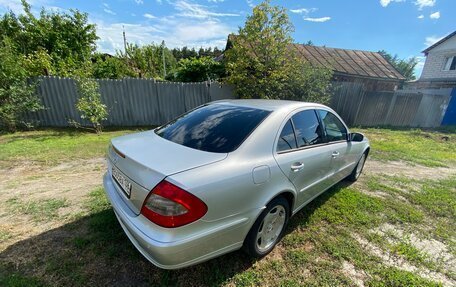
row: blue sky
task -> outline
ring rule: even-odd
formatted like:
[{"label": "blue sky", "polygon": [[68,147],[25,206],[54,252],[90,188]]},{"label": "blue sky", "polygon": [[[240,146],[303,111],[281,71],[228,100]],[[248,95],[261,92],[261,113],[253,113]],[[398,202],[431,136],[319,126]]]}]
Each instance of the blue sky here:
[{"label": "blue sky", "polygon": [[[325,45],[330,47],[376,51],[383,49],[404,58],[416,56],[421,60],[416,72],[420,73],[424,60],[421,50],[456,29],[455,13],[456,7],[456,0],[302,0],[280,1],[274,0],[272,4],[286,7],[296,30],[293,36],[296,42],[302,43],[310,40],[316,45]],[[125,27],[127,41],[142,44],[165,41],[169,47],[183,46],[198,47],[217,46],[223,49],[228,34],[236,31],[245,21],[246,16],[251,14],[252,7],[261,1],[255,0],[118,0],[111,1],[103,0],[80,1],[47,0],[29,0],[36,13],[42,7],[59,11],[63,11],[73,8],[89,13],[90,22],[95,23],[100,39],[97,44],[100,51],[112,53],[122,48],[122,27]],[[10,9],[17,13],[22,12],[20,0],[0,0],[0,14]]]}]

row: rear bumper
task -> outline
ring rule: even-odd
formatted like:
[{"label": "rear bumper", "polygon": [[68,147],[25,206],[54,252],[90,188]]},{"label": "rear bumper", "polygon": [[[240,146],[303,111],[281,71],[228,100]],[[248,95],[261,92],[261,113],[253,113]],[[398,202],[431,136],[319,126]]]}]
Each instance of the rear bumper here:
[{"label": "rear bumper", "polygon": [[173,236],[172,229],[165,229],[150,222],[143,216],[134,214],[119,195],[115,184],[107,172],[103,180],[106,194],[124,231],[132,243],[145,258],[158,267],[165,269],[177,269],[192,265],[240,248],[251,224],[250,219],[256,217],[246,216],[219,223],[215,227],[213,223],[198,223],[204,227],[192,228],[196,231],[194,233],[186,231],[183,237],[182,233],[177,236]]}]

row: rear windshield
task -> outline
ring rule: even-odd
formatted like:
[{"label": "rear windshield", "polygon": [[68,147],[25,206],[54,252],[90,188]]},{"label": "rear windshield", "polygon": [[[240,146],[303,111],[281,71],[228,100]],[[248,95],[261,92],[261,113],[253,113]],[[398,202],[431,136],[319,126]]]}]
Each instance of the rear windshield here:
[{"label": "rear windshield", "polygon": [[234,151],[270,112],[263,110],[254,108],[217,104],[211,104],[196,109],[180,117],[156,130],[156,134],[166,139],[185,146],[196,149],[209,152],[226,153]]}]

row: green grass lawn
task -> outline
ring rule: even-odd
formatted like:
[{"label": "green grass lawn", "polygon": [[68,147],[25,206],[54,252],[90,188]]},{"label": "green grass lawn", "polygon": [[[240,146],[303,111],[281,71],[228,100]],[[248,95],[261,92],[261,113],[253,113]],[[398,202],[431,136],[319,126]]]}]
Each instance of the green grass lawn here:
[{"label": "green grass lawn", "polygon": [[428,166],[447,166],[456,164],[456,133],[447,133],[432,131],[423,131],[419,129],[408,130],[370,129],[353,129],[367,135],[371,142],[372,150],[371,156],[376,159],[383,160],[403,160],[412,163]]},{"label": "green grass lawn", "polygon": [[[79,159],[89,159],[104,156],[110,139],[117,136],[142,130],[143,129],[107,131],[100,135],[79,130],[66,129],[54,130],[50,129],[37,131],[19,132],[12,134],[0,135],[0,167],[13,165],[18,161],[30,161],[46,165],[54,165],[61,162]],[[417,129],[411,131],[383,129],[358,129],[353,130],[364,133],[371,141],[372,151],[370,155],[375,159],[382,160],[403,160],[415,164],[419,164],[427,166],[447,166],[456,164],[456,134],[431,131],[424,131]]]},{"label": "green grass lawn", "polygon": [[[15,196],[1,205],[15,216],[25,216],[38,225],[46,221],[63,223],[58,227],[14,243],[0,254],[0,286],[85,286],[89,285],[148,286],[356,286],[357,280],[368,286],[443,286],[439,281],[456,283],[456,273],[445,260],[423,248],[423,244],[442,249],[446,255],[456,259],[456,178],[412,178],[399,175],[394,171],[385,170],[384,174],[371,174],[368,170],[356,184],[343,182],[330,189],[307,206],[293,218],[282,241],[270,255],[258,261],[252,260],[241,252],[235,252],[186,269],[171,271],[158,269],[144,259],[129,241],[119,225],[101,187],[84,193],[82,204],[83,211],[72,217],[59,217],[58,209],[71,205],[70,201],[44,199],[28,201],[28,205]],[[104,156],[109,138],[132,131],[128,130],[107,132],[100,136],[81,132],[45,130],[0,136],[0,161],[3,166],[15,165],[22,161],[33,161],[47,168],[60,162]],[[369,137],[372,147],[370,159],[380,164],[384,161],[398,160],[427,169],[432,176],[435,167],[447,166],[454,170],[456,161],[455,148],[456,134],[415,130],[411,131],[380,129],[358,129]],[[14,237],[10,231],[1,231],[0,239],[9,240]],[[13,256],[22,257],[11,263]]]},{"label": "green grass lawn", "polygon": [[0,167],[4,167],[13,166],[22,162],[32,162],[44,165],[55,165],[62,162],[81,159],[90,159],[96,157],[100,157],[104,155],[111,138],[125,134],[134,132],[140,130],[126,130],[106,131],[99,135],[80,130],[66,129],[48,129],[45,130],[21,132],[17,132],[13,134],[0,135]]}]

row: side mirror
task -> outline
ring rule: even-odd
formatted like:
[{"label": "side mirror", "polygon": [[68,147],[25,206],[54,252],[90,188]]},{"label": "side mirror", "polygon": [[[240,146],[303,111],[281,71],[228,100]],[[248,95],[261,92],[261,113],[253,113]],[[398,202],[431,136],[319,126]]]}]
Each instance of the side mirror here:
[{"label": "side mirror", "polygon": [[357,142],[362,142],[364,139],[364,135],[360,133],[351,133],[350,136],[350,141]]}]

